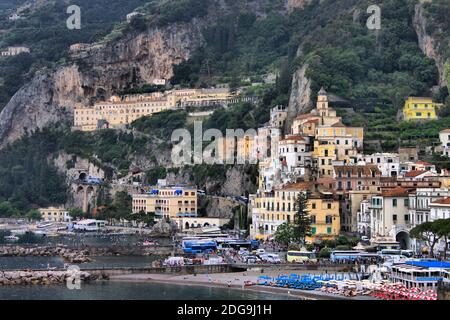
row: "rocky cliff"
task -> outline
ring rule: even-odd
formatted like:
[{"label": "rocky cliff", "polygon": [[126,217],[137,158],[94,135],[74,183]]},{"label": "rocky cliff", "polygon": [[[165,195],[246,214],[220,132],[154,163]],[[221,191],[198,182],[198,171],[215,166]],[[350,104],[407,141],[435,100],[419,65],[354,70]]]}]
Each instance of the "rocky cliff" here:
[{"label": "rocky cliff", "polygon": [[295,117],[299,114],[304,113],[309,110],[312,106],[311,95],[311,80],[306,77],[306,72],[308,68],[308,64],[305,64],[294,73],[292,83],[291,93],[287,112],[288,112],[285,128],[287,131],[290,128]]},{"label": "rocky cliff", "polygon": [[0,147],[19,138],[27,131],[31,131],[46,126],[51,123],[65,120],[72,121],[72,109],[78,106],[87,105],[98,99],[106,98],[117,92],[132,85],[139,86],[158,78],[168,79],[172,76],[173,66],[188,58],[194,49],[201,45],[202,41],[201,30],[201,23],[195,20],[189,23],[179,24],[161,28],[153,27],[142,33],[130,33],[120,40],[93,48],[87,52],[83,52],[83,59],[78,59],[76,55],[71,58],[68,63],[53,70],[48,70],[40,73],[16,93],[0,114]]},{"label": "rocky cliff", "polygon": [[439,74],[439,86],[447,86],[446,80],[444,74],[444,68],[445,62],[443,57],[439,53],[439,44],[432,36],[427,33],[427,20],[424,13],[423,3],[418,3],[415,7],[415,13],[413,19],[413,24],[418,37],[418,42],[419,46],[424,54],[435,61]]}]

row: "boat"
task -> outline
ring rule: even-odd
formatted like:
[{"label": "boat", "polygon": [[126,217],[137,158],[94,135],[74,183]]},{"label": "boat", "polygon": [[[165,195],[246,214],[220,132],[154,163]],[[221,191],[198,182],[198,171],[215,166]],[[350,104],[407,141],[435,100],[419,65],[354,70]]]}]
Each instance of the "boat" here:
[{"label": "boat", "polygon": [[17,242],[19,239],[19,237],[12,235],[10,236],[6,236],[4,237],[5,241],[12,242]]},{"label": "boat", "polygon": [[14,235],[24,235],[28,232],[27,231],[26,229],[19,229],[15,230],[11,230],[11,234]]}]

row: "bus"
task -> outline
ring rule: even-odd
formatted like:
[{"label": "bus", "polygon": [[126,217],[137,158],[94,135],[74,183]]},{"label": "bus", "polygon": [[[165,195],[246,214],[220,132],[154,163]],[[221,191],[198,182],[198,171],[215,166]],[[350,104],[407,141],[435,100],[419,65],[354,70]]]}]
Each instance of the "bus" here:
[{"label": "bus", "polygon": [[290,263],[296,263],[313,262],[317,262],[316,254],[312,252],[304,251],[288,251],[287,254],[287,262]]},{"label": "bus", "polygon": [[380,255],[375,253],[371,253],[359,251],[355,251],[349,250],[347,251],[332,251],[330,255],[330,259],[332,262],[336,262],[344,260],[351,261],[359,260],[374,259],[378,260],[380,259]]}]

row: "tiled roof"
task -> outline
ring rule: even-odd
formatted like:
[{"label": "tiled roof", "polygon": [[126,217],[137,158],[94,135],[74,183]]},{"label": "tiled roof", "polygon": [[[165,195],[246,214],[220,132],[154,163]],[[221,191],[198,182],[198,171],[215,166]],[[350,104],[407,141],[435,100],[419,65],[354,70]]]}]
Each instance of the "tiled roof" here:
[{"label": "tiled roof", "polygon": [[313,190],[314,188],[314,183],[312,182],[300,182],[298,183],[294,183],[285,185],[279,190]]},{"label": "tiled roof", "polygon": [[432,202],[431,204],[446,204],[450,205],[450,198],[446,198],[444,199],[440,199]]},{"label": "tiled roof", "polygon": [[428,162],[420,161],[418,162],[416,162],[416,164],[425,165],[429,166],[434,165]]},{"label": "tiled roof", "polygon": [[408,191],[405,189],[401,187],[396,187],[396,188],[386,191],[382,193],[382,196],[387,197],[407,197],[408,195]]},{"label": "tiled roof", "polygon": [[295,119],[301,120],[306,119],[308,119],[310,117],[314,117],[314,115],[310,113],[308,114],[304,114],[298,115]]},{"label": "tiled roof", "polygon": [[416,177],[425,173],[429,171],[419,170],[412,170],[414,171],[410,171],[405,174],[405,177],[412,178],[412,177]]},{"label": "tiled roof", "polygon": [[281,142],[286,141],[286,142],[293,141],[305,141],[304,137],[303,137],[299,135],[289,135],[284,138],[286,139],[281,140]]}]

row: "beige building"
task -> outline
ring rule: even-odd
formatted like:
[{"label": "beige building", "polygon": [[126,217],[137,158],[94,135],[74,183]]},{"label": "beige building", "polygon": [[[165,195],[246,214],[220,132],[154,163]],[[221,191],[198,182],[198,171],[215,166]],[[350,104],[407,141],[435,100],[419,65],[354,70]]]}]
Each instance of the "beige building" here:
[{"label": "beige building", "polygon": [[252,198],[252,228],[254,236],[258,238],[267,238],[274,235],[278,227],[284,223],[293,223],[296,212],[296,199],[300,193],[308,192],[308,208],[312,223],[312,237],[308,241],[313,241],[316,239],[331,239],[339,235],[340,229],[339,206],[339,201],[334,198],[332,193],[315,191],[314,183],[306,182],[286,185],[271,192],[262,192]]},{"label": "beige building", "polygon": [[167,110],[176,108],[174,97],[165,96],[159,93],[149,95],[129,96],[122,98],[114,96],[107,102],[96,103],[93,107],[87,108],[76,108],[74,111],[74,128],[83,131],[94,131],[98,129],[111,128],[120,128],[142,117],[147,116]]},{"label": "beige building", "polygon": [[190,186],[156,186],[151,188],[144,194],[133,194],[132,207],[132,211],[134,214],[141,212],[149,213],[154,212],[157,218],[168,218],[173,219],[185,217],[196,217],[198,208],[197,203],[197,191],[196,187]]},{"label": "beige building", "polygon": [[[144,116],[150,116],[156,113],[177,108],[196,107],[227,104],[233,97],[228,89],[177,89],[175,90],[160,92],[155,92],[150,94],[128,95],[122,97],[112,96],[107,102],[98,102],[92,107],[85,107],[75,108],[74,113],[74,129],[84,131],[94,131],[98,129],[115,128],[121,128]],[[75,51],[78,48],[73,45]]]},{"label": "beige building", "polygon": [[48,208],[40,208],[39,211],[41,215],[43,221],[56,222],[70,222],[71,218],[67,210],[62,208],[50,207]]}]

